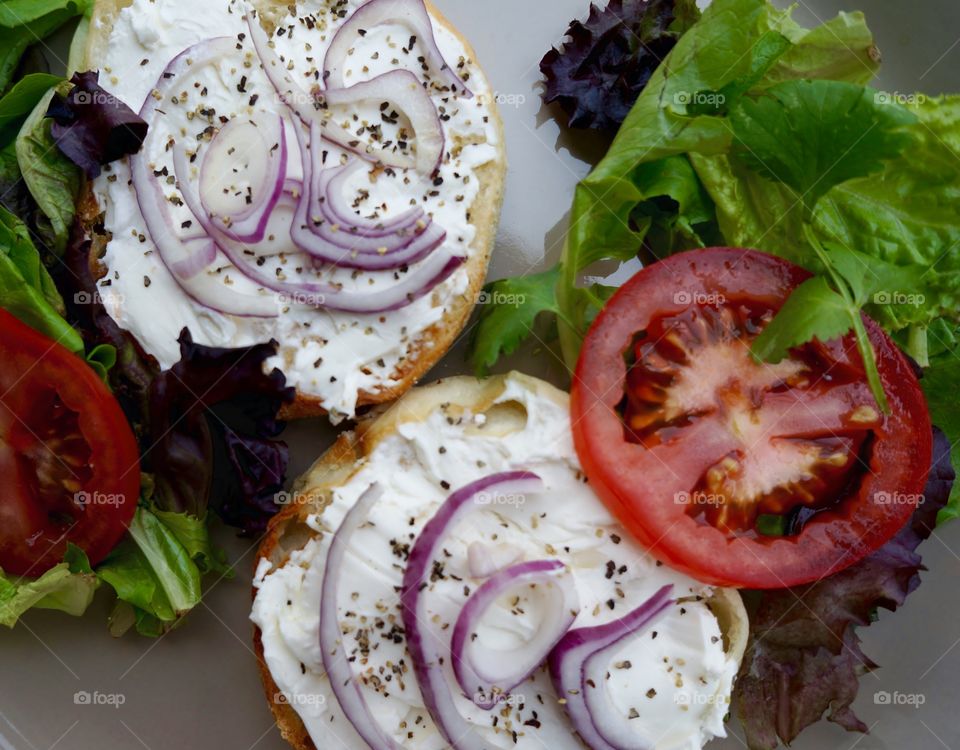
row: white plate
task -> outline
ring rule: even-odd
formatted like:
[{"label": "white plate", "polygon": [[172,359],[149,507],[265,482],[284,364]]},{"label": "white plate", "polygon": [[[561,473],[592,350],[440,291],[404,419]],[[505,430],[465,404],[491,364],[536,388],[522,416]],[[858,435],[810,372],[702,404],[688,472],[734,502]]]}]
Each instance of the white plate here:
[{"label": "white plate", "polygon": [[[0,749],[5,750],[169,749],[285,750],[262,694],[250,642],[250,569],[254,543],[225,533],[221,537],[240,574],[233,580],[206,581],[207,595],[183,628],[155,642],[132,635],[114,641],[105,630],[108,597],[100,597],[86,617],[78,621],[56,613],[32,612],[11,632],[0,632]],[[575,183],[590,170],[586,158],[600,154],[587,138],[568,139],[540,103],[538,62],[546,50],[559,39],[571,18],[585,16],[588,0],[434,0],[472,41],[497,90],[503,95],[510,165],[506,203],[490,278],[538,270],[555,261]],[[868,737],[849,734],[824,722],[802,734],[796,750],[879,750],[960,748],[960,724],[957,720],[960,677],[960,612],[956,584],[960,577],[960,523],[939,531],[922,549],[929,573],[900,613],[882,613],[880,622],[862,631],[865,652],[883,667],[862,679],[855,710],[872,729]],[[885,0],[802,1],[798,18],[807,24],[833,15],[837,10],[865,10],[886,57],[882,82],[892,92],[960,90],[955,72],[960,61],[960,6],[953,0],[910,3]],[[287,430],[294,454],[292,471],[304,470],[328,443],[332,432],[319,422],[299,424]],[[509,364],[562,383],[563,369],[548,350],[542,347]],[[436,375],[465,372],[461,345],[436,369]],[[882,705],[875,695],[922,696],[923,705]],[[123,705],[83,705],[74,696],[97,693]],[[710,744],[711,750],[739,750],[744,742],[735,736]],[[732,723],[730,732],[742,736],[740,728]]]}]

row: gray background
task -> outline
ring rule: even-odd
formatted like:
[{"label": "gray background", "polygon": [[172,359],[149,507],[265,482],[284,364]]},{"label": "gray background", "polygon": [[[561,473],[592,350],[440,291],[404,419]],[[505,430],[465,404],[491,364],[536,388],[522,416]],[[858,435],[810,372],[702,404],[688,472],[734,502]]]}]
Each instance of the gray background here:
[{"label": "gray background", "polygon": [[[280,750],[287,747],[277,732],[261,690],[250,642],[250,574],[255,543],[224,532],[220,536],[239,572],[234,580],[207,580],[205,598],[181,629],[155,641],[131,635],[116,641],[106,633],[107,597],[100,597],[86,618],[76,620],[54,613],[32,612],[12,632],[0,632],[0,750],[49,750],[205,748]],[[587,0],[434,0],[471,39],[497,90],[515,103],[503,105],[511,167],[506,200],[491,279],[540,269],[556,260],[564,220],[575,183],[590,170],[586,160],[600,153],[588,137],[568,140],[539,103],[537,63],[544,52],[559,39],[571,17],[586,15]],[[898,614],[883,613],[880,622],[862,631],[865,652],[883,667],[863,680],[856,710],[871,729],[870,736],[851,735],[825,722],[805,732],[794,746],[800,750],[960,749],[960,678],[960,605],[956,594],[960,577],[960,523],[943,529],[922,548],[929,569],[922,585]],[[960,9],[955,0],[819,2],[802,0],[796,17],[808,25],[841,9],[866,11],[885,58],[881,83],[888,91],[937,93],[960,89],[956,73],[960,58]],[[329,442],[331,431],[320,422],[298,424],[287,430],[294,454],[293,472],[304,470]],[[563,370],[547,347],[538,347],[513,364],[562,383]],[[73,695],[79,691],[122,695],[124,706],[76,706]],[[882,691],[920,697],[920,707],[877,705],[874,695]],[[465,371],[461,343],[437,370],[443,374]],[[744,748],[737,725],[728,739],[710,744],[713,750]]]}]

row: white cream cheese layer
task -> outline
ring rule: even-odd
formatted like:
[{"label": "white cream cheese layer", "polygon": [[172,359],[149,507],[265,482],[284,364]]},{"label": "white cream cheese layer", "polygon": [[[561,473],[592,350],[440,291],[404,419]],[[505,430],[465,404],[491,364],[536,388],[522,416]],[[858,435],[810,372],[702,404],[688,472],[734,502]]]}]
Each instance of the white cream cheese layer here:
[{"label": "white cream cheese layer", "polygon": [[[724,721],[737,664],[725,654],[718,621],[702,599],[710,589],[658,563],[633,544],[583,480],[570,437],[568,412],[564,404],[533,392],[513,378],[499,401],[520,403],[527,413],[525,427],[505,436],[490,433],[481,415],[452,418],[439,411],[423,422],[408,423],[378,445],[347,484],[335,492],[331,506],[309,523],[322,533],[275,571],[264,561],[256,575],[257,594],[251,617],[261,630],[266,662],[285,700],[297,710],[318,747],[362,749],[365,744],[345,718],[325,676],[318,641],[320,591],[329,539],[349,508],[373,482],[383,487],[384,495],[370,513],[371,524],[354,534],[340,580],[339,618],[374,717],[406,747],[436,750],[447,746],[424,706],[405,646],[398,595],[409,548],[451,490],[492,473],[523,468],[541,475],[548,490],[539,495],[493,497],[446,537],[443,575],[430,586],[430,610],[438,622],[453,622],[471,592],[483,581],[472,577],[467,563],[469,546],[477,544],[523,560],[558,559],[571,569],[582,606],[573,627],[598,625],[626,615],[666,583],[674,584],[673,596],[681,598],[651,630],[610,652],[610,678],[604,688],[626,723],[658,750],[697,750],[713,736],[724,736]],[[494,747],[539,749],[581,748],[543,667],[492,712],[482,711],[459,692],[448,662],[447,675],[460,711]],[[533,596],[520,614],[505,601],[497,605],[480,635],[511,649],[527,641],[542,614]]]},{"label": "white cream cheese layer", "polygon": [[[100,284],[100,295],[110,315],[166,368],[179,360],[177,338],[185,326],[199,343],[233,348],[277,339],[281,351],[272,361],[303,394],[320,398],[334,420],[354,415],[358,393],[389,385],[413,344],[469,286],[463,267],[429,294],[403,309],[383,314],[346,314],[298,304],[303,301],[256,288],[221,256],[213,272],[225,284],[275,298],[280,315],[276,318],[247,318],[221,314],[187,297],[161,260],[145,226],[126,160],[110,166],[93,184],[111,238],[103,260],[108,272]],[[280,112],[286,119],[291,178],[303,175],[293,127],[303,127],[277,99],[245,34],[244,5],[236,0],[135,0],[116,17],[107,48],[101,52],[101,84],[138,111],[170,60],[186,48],[212,36],[238,37],[236,56],[192,72],[185,78],[177,106],[163,105],[163,115],[149,124],[161,137],[154,138],[150,164],[169,184],[169,197],[176,199],[171,138],[194,150],[206,127],[219,128],[228,119]],[[445,247],[461,256],[473,255],[476,232],[468,216],[480,190],[476,169],[498,158],[498,130],[488,107],[492,97],[488,83],[455,34],[435,24],[438,46],[477,96],[468,99],[432,90],[446,140],[445,159],[436,177],[426,177],[408,169],[354,178],[353,189],[367,193],[357,212],[387,218],[420,204],[447,233]],[[339,25],[361,4],[360,0],[307,0],[291,6],[291,14],[281,19],[273,40],[277,52],[306,91],[318,81],[326,48]],[[407,49],[411,32],[402,26],[386,25],[370,30],[354,46],[345,71],[349,85],[401,67],[422,75],[419,49]],[[289,238],[290,215],[281,210],[272,218],[265,247],[266,269],[280,273],[301,265],[286,255],[295,250]],[[325,268],[311,276],[372,293],[395,282],[395,271],[363,272]],[[196,236],[198,228],[187,208],[173,204],[174,231],[181,237]],[[343,114],[344,122],[382,121],[376,103]],[[327,143],[329,165],[347,157],[341,148]],[[405,124],[382,123],[385,140]]]}]

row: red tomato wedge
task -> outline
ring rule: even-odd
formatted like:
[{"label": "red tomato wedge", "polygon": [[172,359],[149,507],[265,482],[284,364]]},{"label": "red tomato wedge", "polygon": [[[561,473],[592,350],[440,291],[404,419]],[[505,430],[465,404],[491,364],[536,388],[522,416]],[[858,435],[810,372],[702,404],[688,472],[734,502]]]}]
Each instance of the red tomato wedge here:
[{"label": "red tomato wedge", "polygon": [[85,551],[93,565],[102,560],[121,538],[136,510],[140,488],[139,448],[127,420],[113,395],[83,360],[0,309],[0,474],[5,482],[0,504],[0,566],[7,574],[36,577],[62,561],[69,541]]},{"label": "red tomato wedge", "polygon": [[[892,412],[883,416],[870,392],[857,351],[850,339],[804,346],[776,366],[754,361],[749,345],[809,273],[785,261],[754,251],[714,248],[681,253],[643,269],[614,295],[591,327],[582,348],[572,390],[572,423],[576,448],[594,490],[634,535],[662,561],[701,580],[718,585],[754,588],[777,588],[807,583],[844,569],[883,545],[904,525],[921,499],[932,454],[932,425],[918,381],[910,363],[875,322],[865,320]],[[786,534],[761,533],[758,523],[773,517]]]}]

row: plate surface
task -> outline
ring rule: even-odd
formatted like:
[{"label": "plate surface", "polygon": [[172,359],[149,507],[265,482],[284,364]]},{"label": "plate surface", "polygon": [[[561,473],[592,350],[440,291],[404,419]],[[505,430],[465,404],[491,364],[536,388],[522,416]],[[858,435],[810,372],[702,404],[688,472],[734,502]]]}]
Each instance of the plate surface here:
[{"label": "plate surface", "polygon": [[[56,613],[32,612],[12,632],[0,632],[0,750],[144,750],[190,749],[281,750],[288,747],[278,734],[263,696],[250,644],[250,579],[255,540],[238,539],[226,531],[219,536],[238,572],[234,580],[207,580],[205,597],[183,628],[153,642],[133,635],[114,641],[105,630],[109,598],[100,596],[86,618],[76,620]],[[557,259],[574,186],[601,152],[589,137],[567,138],[539,101],[538,60],[560,38],[570,19],[586,15],[587,0],[434,0],[438,6],[470,39],[502,99],[510,163],[507,196],[490,278],[543,269]],[[880,750],[960,748],[960,727],[956,708],[960,692],[960,606],[956,592],[960,574],[960,522],[940,530],[922,549],[927,568],[922,585],[898,614],[883,613],[878,623],[862,631],[865,652],[883,667],[862,679],[855,710],[871,729],[870,736],[850,734],[824,722],[802,734],[795,750]],[[796,18],[809,25],[843,10],[864,9],[886,59],[881,84],[888,91],[937,93],[959,89],[955,72],[960,62],[960,7],[955,0],[898,3],[888,0],[802,0]],[[295,473],[303,470],[329,443],[333,432],[320,421],[288,427]],[[507,364],[563,384],[564,370],[547,346],[538,346]],[[438,376],[465,372],[462,341],[433,373]],[[733,722],[729,739],[710,743],[711,750],[736,750],[744,747],[741,729]],[[96,695],[103,705],[84,704],[83,697]]]}]

